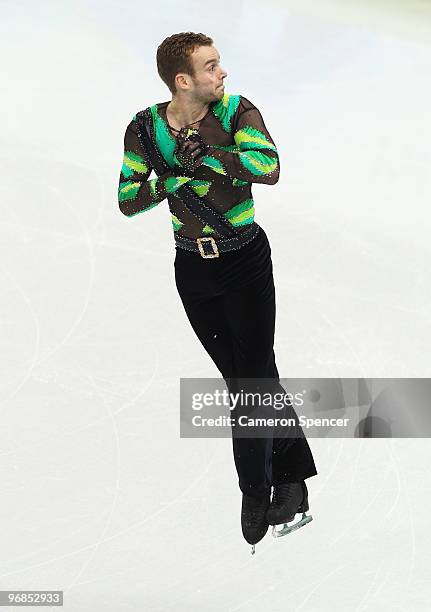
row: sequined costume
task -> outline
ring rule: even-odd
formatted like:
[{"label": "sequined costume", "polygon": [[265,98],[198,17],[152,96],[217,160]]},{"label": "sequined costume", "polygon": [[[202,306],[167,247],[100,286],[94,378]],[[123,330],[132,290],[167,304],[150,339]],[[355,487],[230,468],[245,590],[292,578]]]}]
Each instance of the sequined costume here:
[{"label": "sequined costume", "polygon": [[[205,116],[199,123],[199,132],[209,149],[192,177],[188,176],[175,154],[176,143],[175,130],[168,124],[166,112],[169,101],[151,106],[154,129],[153,140],[171,170],[157,178],[149,179],[152,170],[139,139],[135,115],[127,127],[124,139],[124,157],[118,192],[120,210],[129,217],[151,209],[167,198],[171,215],[174,234],[192,239],[211,234],[217,241],[219,234],[192,214],[175,194],[181,185],[187,184],[200,196],[206,196],[209,204],[224,215],[227,220],[241,232],[249,230],[254,220],[254,204],[251,189],[253,183],[275,184],[279,179],[280,165],[277,150],[258,109],[245,96],[225,94],[221,100],[211,103]],[[176,246],[174,266],[176,287],[193,330],[221,374],[236,390],[236,381],[252,380],[247,390],[254,391],[254,380],[270,380],[272,392],[286,394],[281,384],[274,353],[275,293],[270,243],[265,232],[259,225],[259,231],[251,241],[214,259],[204,259],[200,254]],[[252,502],[266,504],[271,486],[302,481],[317,474],[312,454],[302,430],[297,426],[294,436],[287,436],[286,428],[266,438],[244,438],[232,435],[233,451],[239,486],[247,503],[243,504],[242,515],[243,535],[249,543],[255,543],[263,537],[268,527],[266,520],[255,527],[249,516],[257,516]],[[290,417],[290,406],[284,409]]]},{"label": "sequined costume", "polygon": [[225,216],[232,225],[243,231],[254,219],[254,203],[251,190],[251,183],[275,184],[278,180],[280,165],[277,150],[258,109],[245,96],[225,94],[221,100],[210,103],[205,117],[199,122],[199,131],[204,141],[210,146],[201,166],[196,170],[193,177],[182,176],[182,167],[175,155],[176,138],[167,121],[166,110],[169,102],[158,103],[151,106],[155,135],[155,142],[171,170],[162,176],[149,179],[152,170],[138,137],[135,115],[127,127],[124,138],[124,155],[118,190],[119,208],[127,217],[152,209],[167,197],[170,209],[173,231],[179,235],[194,238],[205,235],[211,235],[216,239],[219,234],[213,228],[198,220],[182,203],[175,193],[178,188],[187,183],[199,196],[205,196],[210,204]]}]

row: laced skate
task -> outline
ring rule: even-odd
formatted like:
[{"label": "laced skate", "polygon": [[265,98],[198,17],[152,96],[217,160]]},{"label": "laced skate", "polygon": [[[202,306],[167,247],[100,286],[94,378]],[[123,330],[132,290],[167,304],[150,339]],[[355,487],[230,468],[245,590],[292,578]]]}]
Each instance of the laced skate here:
[{"label": "laced skate", "polygon": [[259,542],[265,535],[269,527],[266,517],[266,513],[270,503],[270,491],[269,493],[260,499],[259,499],[243,494],[242,502],[241,519],[242,532],[245,539],[252,547],[251,554],[255,554],[255,544]]},{"label": "laced skate", "polygon": [[[281,537],[307,524],[312,520],[312,516],[305,513],[309,510],[308,497],[308,493],[305,481],[295,482],[283,483],[275,486],[271,504],[267,511],[266,516],[268,523],[273,526],[272,531],[273,537]],[[293,523],[296,514],[302,512],[302,518]],[[280,529],[276,528],[281,525]]]}]

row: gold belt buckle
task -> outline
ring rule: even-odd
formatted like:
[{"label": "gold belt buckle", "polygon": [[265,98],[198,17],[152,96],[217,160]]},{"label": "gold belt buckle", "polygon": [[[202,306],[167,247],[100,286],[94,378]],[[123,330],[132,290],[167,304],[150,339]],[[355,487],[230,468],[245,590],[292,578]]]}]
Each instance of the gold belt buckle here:
[{"label": "gold belt buckle", "polygon": [[[219,253],[216,242],[215,241],[213,237],[200,237],[196,239],[200,253],[203,258],[212,258],[219,257]],[[202,242],[205,241],[210,241],[211,245],[213,249],[213,253],[210,253],[206,254],[203,247]]]}]

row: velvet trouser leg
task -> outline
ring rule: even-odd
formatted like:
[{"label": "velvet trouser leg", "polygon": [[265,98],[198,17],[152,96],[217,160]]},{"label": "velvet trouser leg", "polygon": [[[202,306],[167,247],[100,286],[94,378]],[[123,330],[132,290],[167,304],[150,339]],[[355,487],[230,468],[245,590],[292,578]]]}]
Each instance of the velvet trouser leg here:
[{"label": "velvet trouser leg", "polygon": [[[260,228],[258,234],[251,242],[236,250],[220,254],[219,258],[202,258],[200,254],[176,247],[175,268],[175,282],[187,316],[198,338],[232,391],[237,390],[241,382],[245,382],[248,391],[268,389],[275,393],[287,393],[280,383],[274,353],[275,307],[275,292],[270,245],[264,229]],[[271,485],[283,482],[304,480],[317,474],[311,450],[301,428],[297,422],[292,438],[292,429],[288,437],[282,427],[274,430],[272,436],[263,438],[237,437],[234,429],[232,437],[234,459],[242,492],[257,497],[263,495]],[[296,417],[292,404],[288,402],[275,416],[282,417]]]}]

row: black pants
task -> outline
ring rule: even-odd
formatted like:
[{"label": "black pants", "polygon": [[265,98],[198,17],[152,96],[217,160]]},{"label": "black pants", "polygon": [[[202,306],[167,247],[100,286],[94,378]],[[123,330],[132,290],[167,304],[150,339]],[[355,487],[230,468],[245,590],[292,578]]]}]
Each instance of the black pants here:
[{"label": "black pants", "polygon": [[[176,247],[175,268],[176,286],[189,320],[197,336],[225,380],[236,379],[268,378],[275,381],[275,391],[287,392],[280,384],[273,347],[275,323],[275,292],[270,245],[266,234],[260,226],[257,236],[239,249],[220,254],[218,258],[202,258],[200,254]],[[283,482],[304,480],[317,474],[311,451],[299,423],[293,437],[283,437],[279,430],[276,438],[243,438],[232,435],[234,459],[239,479],[239,486],[242,492],[257,497],[263,495],[270,486]]]}]

